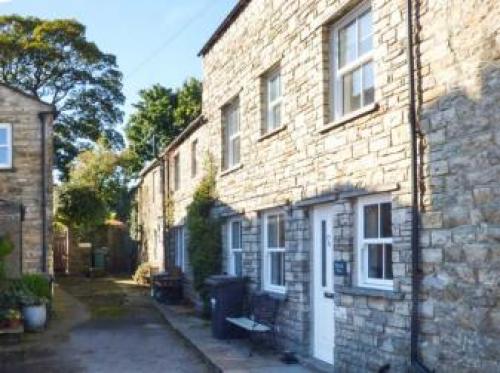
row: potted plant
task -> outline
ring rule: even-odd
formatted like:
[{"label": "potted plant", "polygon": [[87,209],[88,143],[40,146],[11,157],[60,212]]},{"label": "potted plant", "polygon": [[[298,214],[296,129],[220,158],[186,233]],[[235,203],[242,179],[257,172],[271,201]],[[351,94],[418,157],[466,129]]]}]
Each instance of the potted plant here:
[{"label": "potted plant", "polygon": [[28,293],[26,293],[21,297],[20,302],[22,306],[22,314],[24,321],[24,326],[27,331],[38,331],[43,330],[46,324],[47,318],[47,308],[48,298],[41,297]]},{"label": "potted plant", "polygon": [[3,329],[16,329],[22,326],[22,319],[20,311],[16,309],[8,308],[10,309],[5,309],[0,311],[0,328]]}]

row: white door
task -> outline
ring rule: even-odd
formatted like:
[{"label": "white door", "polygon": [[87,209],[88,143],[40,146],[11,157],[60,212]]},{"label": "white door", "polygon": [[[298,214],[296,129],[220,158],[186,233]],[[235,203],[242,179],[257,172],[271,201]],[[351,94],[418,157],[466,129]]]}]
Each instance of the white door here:
[{"label": "white door", "polygon": [[330,206],[319,206],[314,209],[314,215],[313,219],[314,229],[313,262],[313,326],[314,330],[313,351],[314,357],[328,363],[333,364],[334,350],[334,313],[333,270],[333,208]]}]

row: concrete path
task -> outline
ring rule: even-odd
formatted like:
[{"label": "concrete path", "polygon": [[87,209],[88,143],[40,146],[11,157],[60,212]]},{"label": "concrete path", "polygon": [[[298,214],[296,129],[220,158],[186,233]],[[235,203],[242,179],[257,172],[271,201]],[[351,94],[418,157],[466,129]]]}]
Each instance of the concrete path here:
[{"label": "concrete path", "polygon": [[7,348],[1,347],[0,356],[0,371],[7,373],[40,372],[44,373],[73,372],[117,372],[124,373],[149,372],[186,372],[193,373],[210,371],[197,352],[189,346],[167,325],[151,303],[147,289],[137,287],[128,280],[106,279],[66,278],[59,281],[55,305],[56,316],[46,333],[29,335],[21,344]]},{"label": "concrete path", "polygon": [[268,349],[261,349],[255,350],[252,356],[249,356],[250,346],[247,340],[219,340],[212,337],[210,323],[207,321],[195,316],[193,310],[184,306],[171,306],[155,303],[155,305],[169,323],[173,329],[202,354],[210,365],[213,370],[222,372],[235,373],[251,372],[252,373],[309,373],[314,371],[298,364],[288,365],[281,362],[279,354]]}]

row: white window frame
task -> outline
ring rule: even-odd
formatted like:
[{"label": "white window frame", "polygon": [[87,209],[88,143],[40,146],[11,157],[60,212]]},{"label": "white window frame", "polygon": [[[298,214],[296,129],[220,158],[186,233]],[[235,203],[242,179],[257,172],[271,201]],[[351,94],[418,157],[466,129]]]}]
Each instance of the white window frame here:
[{"label": "white window frame", "polygon": [[[286,245],[282,247],[271,248],[267,246],[268,242],[268,220],[270,216],[274,216],[278,215],[284,220],[284,224],[286,224],[286,214],[282,211],[270,211],[263,214],[262,225],[263,223],[262,233],[263,231],[263,258],[262,260],[263,264],[262,268],[263,272],[263,289],[266,291],[283,294],[286,293],[286,281],[285,279],[286,275],[285,264],[283,267],[283,279],[285,283],[283,286],[276,285],[271,283],[271,272],[272,268],[270,264],[270,254],[278,252],[283,253],[286,263]],[[278,242],[280,233],[279,230],[279,221],[278,224]],[[285,243],[286,241],[286,230],[285,232]]]},{"label": "white window frame", "polygon": [[13,151],[13,147],[12,142],[13,144],[12,135],[12,124],[8,123],[0,123],[0,128],[2,129],[6,129],[7,131],[7,143],[5,144],[0,144],[1,149],[2,148],[7,148],[8,152],[8,158],[7,163],[0,163],[0,169],[8,169],[12,168]]},{"label": "white window frame", "polygon": [[174,190],[176,191],[180,189],[180,167],[180,153],[176,153],[174,156]]},{"label": "white window frame", "polygon": [[[230,103],[223,108],[223,131],[224,135],[223,144],[223,155],[224,159],[223,166],[223,170],[226,170],[237,167],[241,161],[241,148],[240,131],[241,133],[240,124],[240,116],[239,99],[236,98]],[[232,117],[235,112],[237,113],[234,116],[236,122],[235,124],[237,131],[229,136],[229,122],[228,118]],[[238,148],[239,158],[237,163],[235,160],[234,148],[233,144],[238,140],[239,142],[239,150]]]},{"label": "white window frame", "polygon": [[185,241],[184,226],[178,226],[174,228],[175,240],[175,262],[176,266],[180,268],[184,273],[185,269]]},{"label": "white window frame", "polygon": [[[394,282],[393,280],[368,278],[368,253],[367,244],[389,244],[393,245],[393,237],[364,238],[364,207],[370,205],[387,203],[391,203],[392,207],[392,199],[390,194],[381,194],[362,197],[358,199],[358,203],[357,213],[358,217],[357,222],[358,223],[357,232],[358,239],[357,244],[358,280],[359,286],[365,287],[376,288],[384,290],[393,290]],[[380,219],[380,206],[379,209],[379,233],[381,228]],[[384,250],[383,261],[383,266],[385,266],[385,252]]]},{"label": "white window frame", "polygon": [[[281,71],[278,67],[267,75],[266,80],[266,104],[267,114],[266,119],[265,134],[277,129],[282,125],[282,88]],[[271,101],[271,83],[274,79],[278,79],[278,86],[279,92],[278,96],[275,100]],[[276,107],[279,107],[280,115],[280,123],[273,123],[274,118],[273,111]]]},{"label": "white window frame", "polygon": [[[369,62],[374,63],[374,44],[371,51],[367,52],[338,70],[339,44],[339,30],[356,19],[364,13],[369,10],[373,12],[370,1],[366,1],[356,7],[352,11],[331,27],[330,36],[330,71],[332,71],[332,85],[331,90],[333,93],[330,100],[332,110],[331,115],[333,120],[342,120],[342,118],[353,115],[355,116],[356,112],[361,111],[374,104],[375,98],[373,103],[364,104],[363,91],[361,93],[361,99],[360,108],[348,113],[343,113],[343,76],[353,71]],[[376,76],[375,67],[373,64],[374,74],[374,87],[376,87]],[[359,27],[356,27],[356,39],[358,42],[358,35]],[[361,84],[363,84],[363,72],[361,68]],[[356,42],[356,49],[360,45]],[[375,37],[372,41],[375,42]]]},{"label": "white window frame", "polygon": [[[235,253],[241,253],[241,256],[243,251],[242,238],[242,219],[238,218],[235,218],[228,221],[227,231],[228,253],[228,273],[235,276],[238,274],[236,274],[235,257],[236,259]],[[240,228],[240,248],[233,248],[232,236],[232,228],[234,223],[239,223]]]}]

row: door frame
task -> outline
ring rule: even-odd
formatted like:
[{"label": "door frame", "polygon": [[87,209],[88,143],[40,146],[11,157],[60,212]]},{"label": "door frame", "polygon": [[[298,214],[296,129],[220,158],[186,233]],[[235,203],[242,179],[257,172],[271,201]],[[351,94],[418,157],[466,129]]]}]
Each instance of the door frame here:
[{"label": "door frame", "polygon": [[[324,363],[329,364],[328,362],[316,358],[315,349],[316,344],[315,335],[315,304],[316,298],[315,289],[316,283],[314,269],[315,271],[316,228],[317,211],[322,208],[329,209],[333,218],[337,212],[334,203],[325,203],[311,206],[309,210],[311,235],[310,236],[310,281],[310,305],[311,309],[310,324],[311,331],[310,336],[310,356]],[[334,285],[333,263],[334,259],[334,252],[335,248],[333,232],[333,221],[332,224],[332,244],[331,269],[332,289]],[[335,304],[333,304],[333,345],[335,349]],[[333,352],[332,361],[334,364],[334,350]]]}]

